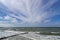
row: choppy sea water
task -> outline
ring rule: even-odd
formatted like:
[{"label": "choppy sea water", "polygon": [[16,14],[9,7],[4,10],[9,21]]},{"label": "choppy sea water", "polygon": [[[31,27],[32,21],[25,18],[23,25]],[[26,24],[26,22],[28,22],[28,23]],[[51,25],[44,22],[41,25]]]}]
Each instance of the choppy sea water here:
[{"label": "choppy sea water", "polygon": [[[20,35],[12,37],[10,37],[2,40],[60,40],[60,36],[48,35],[41,35],[37,34],[34,32],[30,32],[27,34]],[[6,36],[7,37],[12,35],[16,33],[4,32],[0,32],[0,38]]]},{"label": "choppy sea water", "polygon": [[19,35],[11,37],[8,36],[10,36],[15,35],[20,33],[15,33],[14,31],[12,32],[3,31],[3,33],[1,30],[0,35],[0,39],[4,37],[8,37],[7,38],[1,39],[4,40],[32,40],[32,39],[24,37]]},{"label": "choppy sea water", "polygon": [[20,36],[14,36],[16,37],[11,37],[3,40],[33,40],[31,39]]}]

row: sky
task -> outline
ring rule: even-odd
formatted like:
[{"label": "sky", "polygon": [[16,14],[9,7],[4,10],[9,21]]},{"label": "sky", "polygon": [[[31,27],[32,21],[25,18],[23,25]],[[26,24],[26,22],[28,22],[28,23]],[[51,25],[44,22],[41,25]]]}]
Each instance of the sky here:
[{"label": "sky", "polygon": [[0,0],[0,27],[60,27],[60,0]]}]

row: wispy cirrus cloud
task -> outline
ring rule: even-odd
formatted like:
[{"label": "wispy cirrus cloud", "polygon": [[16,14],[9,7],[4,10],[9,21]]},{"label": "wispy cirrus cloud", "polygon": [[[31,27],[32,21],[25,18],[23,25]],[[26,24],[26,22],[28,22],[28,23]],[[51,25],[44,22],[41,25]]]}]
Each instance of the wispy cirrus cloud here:
[{"label": "wispy cirrus cloud", "polygon": [[[56,11],[52,12],[52,10],[48,11],[45,10],[49,9],[52,5],[53,7],[53,3],[54,4],[59,0],[50,0],[45,4],[43,6],[43,1],[45,0],[0,0],[0,2],[8,8],[7,11],[9,11],[7,14],[12,17],[14,17],[20,20],[21,20],[23,21],[19,24],[23,23],[21,24],[26,24],[24,23],[28,24],[29,23],[33,25],[36,23],[38,23],[36,24],[40,23],[44,22],[42,23],[49,22],[50,22],[50,20],[46,18],[49,18],[54,15],[56,15],[54,12]],[[4,18],[7,19],[9,19],[9,17]],[[47,20],[46,21],[46,19],[47,19]],[[16,20],[15,19],[15,21],[16,21]]]}]

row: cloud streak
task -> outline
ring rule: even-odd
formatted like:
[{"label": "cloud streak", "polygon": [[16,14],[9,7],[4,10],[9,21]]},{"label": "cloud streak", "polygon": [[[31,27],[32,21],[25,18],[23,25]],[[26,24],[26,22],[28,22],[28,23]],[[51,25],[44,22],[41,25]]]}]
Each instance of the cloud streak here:
[{"label": "cloud streak", "polygon": [[[0,3],[4,4],[8,9],[7,10],[9,10],[9,13],[7,13],[9,16],[17,18],[18,19],[22,20],[22,24],[24,24],[24,23],[30,23],[30,24],[41,23],[42,21],[45,21],[45,20],[47,17],[51,17],[51,15],[50,14],[48,14],[50,12],[44,10],[46,10],[51,7],[53,4],[56,3],[58,0],[49,0],[47,3],[43,5],[43,0],[0,0]],[[47,23],[49,20],[46,21]],[[50,15],[50,16],[49,15]]]}]

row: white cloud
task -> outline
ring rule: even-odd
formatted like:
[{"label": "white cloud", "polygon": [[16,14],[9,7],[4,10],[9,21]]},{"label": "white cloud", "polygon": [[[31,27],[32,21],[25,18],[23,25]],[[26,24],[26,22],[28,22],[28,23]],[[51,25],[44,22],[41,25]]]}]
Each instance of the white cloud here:
[{"label": "white cloud", "polygon": [[50,20],[45,20],[44,23],[50,23],[52,21]]},{"label": "white cloud", "polygon": [[[14,12],[12,13],[6,13],[9,15],[14,17],[16,17],[11,19],[13,20],[12,21],[12,22],[16,22],[18,20],[15,19],[16,18],[19,19],[23,21],[22,23],[39,23],[40,22],[41,23],[44,19],[44,22],[49,22],[51,20],[45,20],[45,18],[50,17],[51,17],[51,13],[50,16],[48,13],[50,12],[46,12],[43,10],[50,8],[53,4],[57,2],[59,0],[50,0],[47,2],[48,3],[42,6],[43,2],[42,0],[0,0],[1,4],[2,2],[7,8],[8,6],[8,10]],[[7,16],[5,18],[6,20],[10,20],[11,18],[11,17]],[[25,15],[27,17],[22,16],[21,14]],[[17,16],[14,14],[18,14],[18,16]],[[39,7],[40,7],[40,8],[39,9]]]},{"label": "white cloud", "polygon": [[[0,27],[15,27],[15,26],[18,26],[16,24],[18,24],[18,22],[16,18],[13,18],[7,15],[8,16],[0,17],[1,21],[0,21]],[[15,23],[17,23],[15,24]]]},{"label": "white cloud", "polygon": [[13,27],[14,25],[9,23],[6,21],[0,21],[0,27]]},{"label": "white cloud", "polygon": [[16,18],[14,18],[13,17],[12,22],[16,22],[14,23],[18,22]]},{"label": "white cloud", "polygon": [[12,24],[5,24],[1,23],[0,26],[1,27],[13,27]]},{"label": "white cloud", "polygon": [[4,17],[5,20],[10,20],[11,18],[11,17],[7,15],[7,16]]},{"label": "white cloud", "polygon": [[13,18],[7,15],[8,16],[4,16],[4,20],[7,20],[11,22],[18,22],[16,18]]}]

